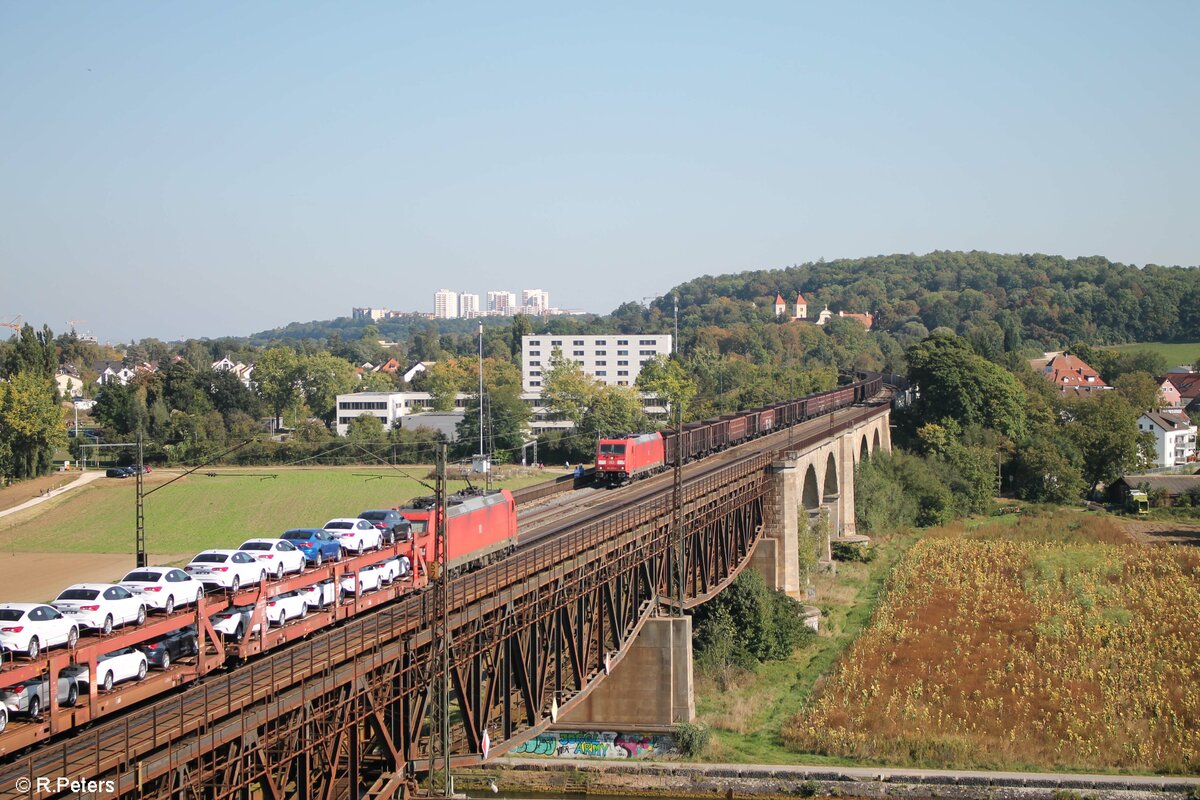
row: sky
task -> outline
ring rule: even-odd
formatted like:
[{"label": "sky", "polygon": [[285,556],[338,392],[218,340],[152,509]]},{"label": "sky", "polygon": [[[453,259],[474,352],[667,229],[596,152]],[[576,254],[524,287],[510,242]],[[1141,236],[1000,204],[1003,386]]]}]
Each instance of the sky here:
[{"label": "sky", "polygon": [[288,323],[346,316],[354,305],[432,312],[434,291],[545,288],[553,305],[604,313],[701,275],[783,267],[813,260],[950,249],[1095,255],[1135,264],[1200,264],[1200,47],[1200,2],[669,2],[44,3],[11,1],[0,7],[0,323],[16,317],[63,331],[71,320],[103,341],[244,335]]}]

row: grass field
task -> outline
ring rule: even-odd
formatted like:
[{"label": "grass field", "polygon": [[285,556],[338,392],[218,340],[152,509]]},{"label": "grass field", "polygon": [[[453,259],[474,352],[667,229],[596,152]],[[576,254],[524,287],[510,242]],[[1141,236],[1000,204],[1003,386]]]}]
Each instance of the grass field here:
[{"label": "grass field", "polygon": [[783,726],[808,702],[813,690],[868,623],[890,569],[913,540],[913,535],[894,535],[874,538],[875,559],[869,563],[839,563],[837,575],[823,574],[815,578],[816,598],[810,602],[822,608],[819,635],[811,644],[796,651],[789,660],[762,663],[754,673],[745,672],[735,678],[733,684],[721,689],[715,681],[697,670],[695,690],[698,719],[713,731],[713,741],[704,759],[716,763],[800,763],[845,762],[843,758],[802,756],[787,748],[780,731]]},{"label": "grass field", "polygon": [[921,539],[900,560],[870,626],[849,650],[814,702],[782,727],[784,740],[798,752],[915,766],[1195,772],[1200,766],[1200,625],[1195,612],[1200,603],[1200,552],[1192,548],[1133,544],[1109,518],[1068,510],[1003,524],[957,525]]},{"label": "grass field", "polygon": [[[415,496],[432,494],[431,490],[391,469],[362,467],[306,469],[266,467],[216,470],[215,477],[197,472],[145,498],[147,550],[156,553],[193,553],[210,547],[235,547],[247,537],[275,535],[288,528],[321,526],[332,517],[353,516],[367,508],[392,507]],[[133,480],[102,479],[29,509],[0,519],[0,552],[128,553],[131,549],[135,522],[135,497]],[[146,477],[147,492],[165,483],[179,473],[157,470]],[[502,484],[511,488],[550,479],[550,473],[532,473]],[[405,472],[426,480],[429,467],[404,467]],[[451,492],[466,485],[463,481],[450,481]]]},{"label": "grass field", "polygon": [[1200,343],[1156,343],[1139,343],[1113,346],[1105,349],[1112,349],[1126,352],[1130,351],[1145,350],[1161,354],[1166,360],[1169,366],[1193,364],[1200,356]]}]

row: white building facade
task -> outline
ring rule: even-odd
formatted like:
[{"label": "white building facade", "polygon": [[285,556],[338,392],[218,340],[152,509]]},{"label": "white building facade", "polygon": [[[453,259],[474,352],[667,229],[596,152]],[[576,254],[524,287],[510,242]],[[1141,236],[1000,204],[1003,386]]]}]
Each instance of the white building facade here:
[{"label": "white building facade", "polygon": [[[433,402],[431,392],[359,392],[359,393],[337,395],[337,415],[335,431],[340,436],[345,436],[351,421],[356,417],[368,414],[376,416],[388,430],[395,426],[398,420],[408,414],[432,410]],[[463,412],[471,395],[461,393],[456,396],[454,412]]]},{"label": "white building facade", "polygon": [[1171,467],[1187,463],[1195,457],[1197,428],[1185,414],[1164,411],[1143,413],[1138,421],[1139,431],[1153,434],[1155,438],[1155,465],[1159,467]]},{"label": "white building facade", "polygon": [[434,304],[435,308],[434,313],[435,318],[442,319],[446,319],[457,318],[459,314],[459,300],[458,293],[447,289],[441,289],[435,292]]},{"label": "white building facade", "polygon": [[546,313],[550,308],[548,292],[540,289],[524,289],[522,292],[522,305],[524,313],[532,315],[540,315]]},{"label": "white building facade", "polygon": [[608,385],[621,386],[633,386],[643,364],[658,355],[670,355],[672,348],[672,336],[668,334],[624,334],[576,335],[522,335],[522,386],[524,391],[540,393],[544,374],[549,368],[552,353],[557,349],[563,358],[577,362],[586,374]]}]

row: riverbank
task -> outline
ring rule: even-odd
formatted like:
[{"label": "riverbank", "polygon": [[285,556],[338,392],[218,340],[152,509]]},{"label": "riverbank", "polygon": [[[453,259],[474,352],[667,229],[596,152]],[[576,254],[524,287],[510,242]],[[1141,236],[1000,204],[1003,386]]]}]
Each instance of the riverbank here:
[{"label": "riverbank", "polygon": [[1193,798],[1200,794],[1200,778],[1091,774],[1003,772],[855,767],[713,764],[672,762],[602,761],[577,759],[500,758],[475,770],[455,772],[456,788],[478,797],[493,791],[489,781],[505,794],[532,793],[558,797],[569,795],[790,798],[817,797],[988,798],[992,800],[1064,800],[1087,797],[1102,800],[1147,800],[1166,797]]}]

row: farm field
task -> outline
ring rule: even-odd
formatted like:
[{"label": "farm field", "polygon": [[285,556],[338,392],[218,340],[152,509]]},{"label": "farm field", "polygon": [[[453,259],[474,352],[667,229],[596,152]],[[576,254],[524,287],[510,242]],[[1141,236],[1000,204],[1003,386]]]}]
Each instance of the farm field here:
[{"label": "farm field", "polygon": [[[272,535],[289,528],[321,526],[332,517],[353,516],[363,509],[395,506],[415,496],[432,494],[432,490],[392,469],[371,467],[295,468],[261,467],[197,472],[145,498],[147,550],[154,553],[193,553],[211,547],[234,547],[247,537]],[[134,480],[102,479],[26,510],[0,518],[0,553],[130,553],[133,549],[135,503]],[[500,485],[511,489],[552,478],[550,471],[530,473]],[[165,469],[146,476],[147,492],[175,477],[180,473]],[[431,468],[404,466],[404,472],[425,480]],[[450,492],[466,486],[464,481],[449,481]]]},{"label": "farm field", "polygon": [[901,557],[872,622],[843,658],[815,701],[783,727],[783,738],[794,751],[914,766],[1194,772],[1200,768],[1200,626],[1195,610],[1200,604],[1200,551],[1190,547],[1133,543],[1112,519],[1072,510],[1025,518],[952,526],[926,536]]},{"label": "farm field", "polygon": [[1161,354],[1171,366],[1193,364],[1200,355],[1200,343],[1175,343],[1151,342],[1112,346],[1104,349],[1111,349],[1125,352],[1143,350]]}]

